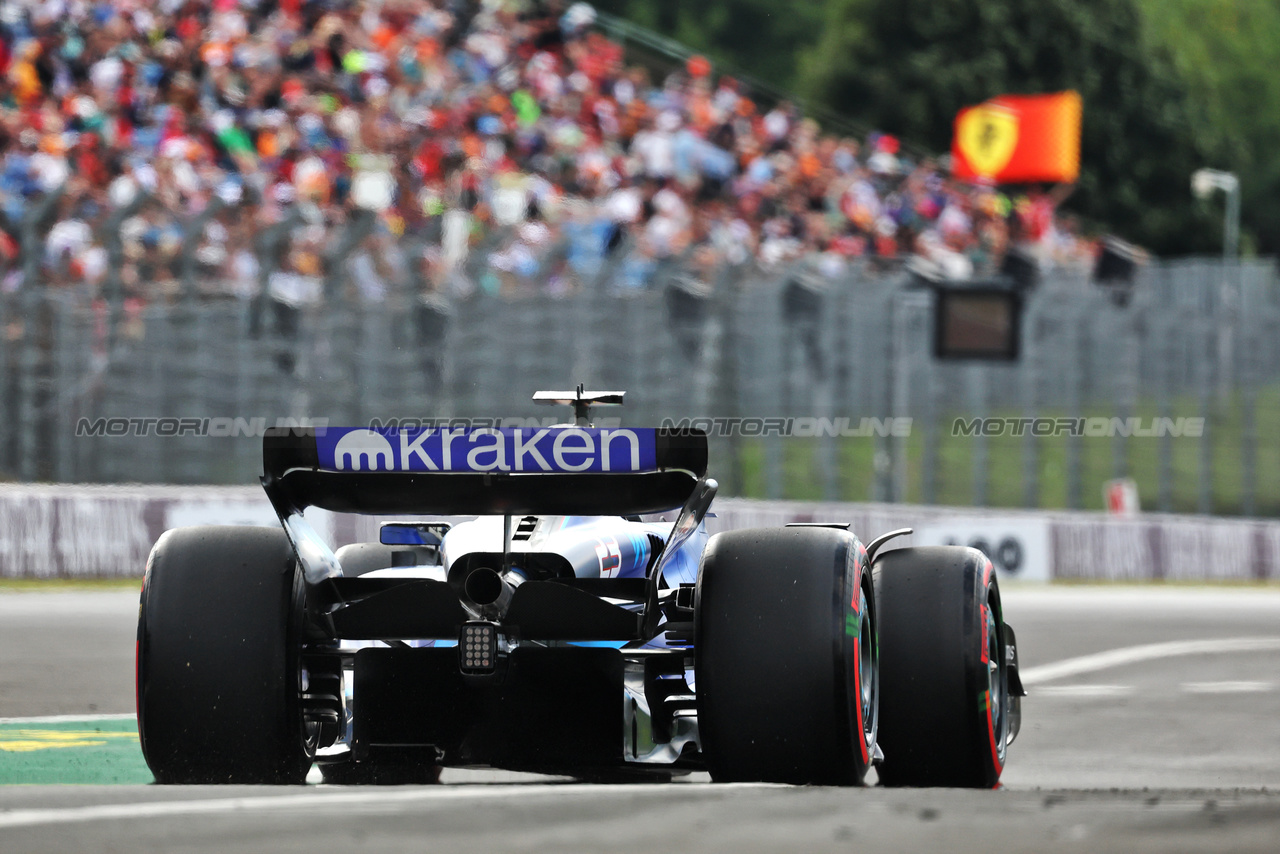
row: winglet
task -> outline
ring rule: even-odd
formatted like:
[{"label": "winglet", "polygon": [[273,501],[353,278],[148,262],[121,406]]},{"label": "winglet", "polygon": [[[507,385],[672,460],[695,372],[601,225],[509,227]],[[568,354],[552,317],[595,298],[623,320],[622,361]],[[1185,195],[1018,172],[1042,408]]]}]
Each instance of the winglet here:
[{"label": "winglet", "polygon": [[589,426],[589,411],[591,406],[606,405],[623,405],[626,391],[586,391],[583,384],[579,384],[575,391],[537,391],[532,398],[535,403],[543,405],[568,405],[573,407],[576,426]]},{"label": "winglet", "polygon": [[909,528],[901,528],[881,535],[872,540],[867,546],[868,562],[874,562],[877,553],[882,546],[890,540],[902,536],[913,534],[913,529]]}]

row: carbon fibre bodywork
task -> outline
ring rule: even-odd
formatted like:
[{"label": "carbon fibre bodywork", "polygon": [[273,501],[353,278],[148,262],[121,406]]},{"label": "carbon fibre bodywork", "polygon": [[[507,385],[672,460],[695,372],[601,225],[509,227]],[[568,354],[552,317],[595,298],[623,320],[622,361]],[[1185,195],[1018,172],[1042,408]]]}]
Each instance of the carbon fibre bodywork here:
[{"label": "carbon fibre bodywork", "polygon": [[[716,778],[857,784],[883,755],[879,747],[879,590],[871,583],[877,551],[901,530],[864,544],[838,522],[708,535],[706,522],[718,485],[707,476],[707,436],[697,430],[599,429],[582,424],[550,428],[461,430],[336,428],[271,431],[264,442],[264,487],[293,556],[289,651],[272,659],[297,675],[298,690],[278,707],[299,720],[303,739],[288,755],[314,759],[333,780],[424,779],[438,766],[488,766],[602,779],[706,769]],[[997,609],[982,652],[1001,706],[1001,733],[1017,734],[1020,689],[1012,630],[1003,633]],[[303,516],[309,507],[371,515],[434,517],[386,522],[378,543],[350,544],[335,552]],[[195,578],[204,571],[207,534],[192,533],[169,561],[163,579]],[[250,634],[273,638],[270,628],[245,625],[219,654],[247,655]],[[224,533],[231,559],[257,535]],[[220,692],[223,675],[212,668],[203,676]],[[183,604],[187,616],[200,613],[201,601]]]},{"label": "carbon fibre bodywork", "polygon": [[[704,520],[717,486],[706,476],[706,436],[696,431],[562,429],[465,433],[346,430],[275,430],[264,442],[264,487],[296,552],[308,588],[309,672],[338,677],[342,694],[310,697],[310,708],[340,721],[320,749],[320,761],[375,762],[388,755],[447,764],[478,764],[548,771],[643,762],[654,753],[650,732],[673,732],[679,697],[692,697],[693,686],[683,680],[693,635],[690,593],[707,535]],[[443,536],[435,565],[397,566],[393,548],[385,567],[353,577],[305,520],[302,512],[311,506],[372,514],[484,514],[455,524]],[[459,667],[459,635],[466,624],[492,625],[501,645],[490,673],[463,673]],[[655,721],[649,707],[643,659],[669,658],[662,668],[665,695]],[[493,596],[476,594],[478,578],[489,583]],[[647,521],[638,516],[666,510],[675,514]],[[641,677],[627,679],[638,661]],[[681,757],[662,755],[667,766]]]}]

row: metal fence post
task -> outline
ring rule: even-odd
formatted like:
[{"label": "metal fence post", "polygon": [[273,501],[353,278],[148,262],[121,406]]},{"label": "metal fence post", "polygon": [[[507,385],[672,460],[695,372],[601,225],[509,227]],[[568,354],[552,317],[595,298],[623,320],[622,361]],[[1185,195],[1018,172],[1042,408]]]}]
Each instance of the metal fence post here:
[{"label": "metal fence post", "polygon": [[18,348],[14,346],[10,338],[11,323],[15,327],[20,321],[14,318],[12,313],[3,310],[10,298],[0,294],[0,373],[0,382],[2,390],[0,394],[0,471],[9,476],[16,476],[20,457],[18,409],[18,402],[21,389],[19,361],[17,357]]},{"label": "metal fence post", "polygon": [[[1072,348],[1066,371],[1067,405],[1069,416],[1078,422],[1083,418],[1082,391],[1084,372],[1082,362],[1085,346],[1083,341],[1085,316],[1073,316],[1070,322],[1066,336]],[[1082,508],[1081,457],[1081,437],[1073,430],[1066,435],[1065,461],[1066,473],[1066,506],[1071,509]]]},{"label": "metal fence post", "polygon": [[[988,444],[984,429],[980,427],[973,438],[972,455],[973,488],[972,501],[974,506],[982,507],[988,504]],[[968,367],[969,392],[971,396],[971,410],[974,417],[980,420],[985,419],[988,413],[987,407],[988,385],[988,369],[986,365],[979,364]]]},{"label": "metal fence post", "polygon": [[60,482],[75,482],[77,478],[72,442],[75,426],[73,421],[77,391],[81,384],[81,379],[76,370],[73,345],[77,338],[72,331],[73,306],[60,302],[54,320],[54,347],[53,384],[54,392],[52,425],[55,432],[51,439],[54,453],[53,480]]},{"label": "metal fence post", "polygon": [[[928,296],[920,292],[905,292],[895,287],[893,301],[893,358],[894,364],[893,403],[888,415],[890,419],[906,418],[915,415],[910,399],[914,376],[915,354],[919,352],[924,335],[912,334],[920,331],[918,309],[928,308]],[[895,435],[891,438],[894,470],[892,500],[904,503],[907,499],[909,469],[909,437]]]},{"label": "metal fence post", "polygon": [[[936,392],[937,386],[934,366],[930,365],[925,384],[926,395],[922,407],[922,418],[917,419],[923,421],[923,450],[921,464],[922,491],[921,502],[927,505],[937,504],[938,456],[939,428],[936,404]],[[913,432],[917,422],[913,421]]]},{"label": "metal fence post", "polygon": [[[876,414],[882,420],[891,417],[895,403],[896,377],[901,369],[898,365],[896,331],[897,291],[891,291],[880,300],[879,316],[885,318],[888,322],[879,324],[876,334],[880,344],[879,351],[886,356],[881,381],[883,385],[876,397]],[[872,501],[889,502],[894,501],[893,439],[876,429],[873,433],[873,460],[874,472]]]},{"label": "metal fence post", "polygon": [[[721,330],[721,343],[713,393],[713,409],[716,416],[724,418],[739,417],[741,395],[739,365],[740,329],[737,306],[743,280],[743,269],[726,266],[718,280],[713,295],[713,314],[718,318]],[[724,487],[726,494],[735,495],[741,494],[744,487],[741,438],[735,430],[718,437],[718,442],[725,450],[723,457],[726,463]]]},{"label": "metal fence post", "polygon": [[1223,257],[1221,275],[1212,316],[1216,323],[1217,350],[1216,355],[1218,402],[1225,405],[1236,385],[1237,327],[1236,317],[1240,299],[1240,263],[1234,258]]},{"label": "metal fence post", "polygon": [[[1120,351],[1120,358],[1113,375],[1117,415],[1124,424],[1135,413],[1139,392],[1140,353],[1145,329],[1143,321],[1132,308],[1126,309],[1116,309],[1123,313],[1119,318],[1121,332],[1116,343]],[[1117,432],[1112,438],[1112,467],[1114,478],[1124,478],[1130,475],[1129,442],[1126,430]]]},{"label": "metal fence post", "polygon": [[[1157,415],[1163,419],[1172,419],[1173,375],[1173,337],[1171,328],[1165,325],[1153,339],[1157,342],[1155,356],[1157,378],[1156,392],[1157,398]],[[1171,433],[1165,429],[1158,438],[1158,481],[1159,509],[1164,512],[1173,512],[1173,446]]]},{"label": "metal fence post", "polygon": [[1241,513],[1247,517],[1256,516],[1257,423],[1256,419],[1257,389],[1255,381],[1257,353],[1260,344],[1247,332],[1242,329],[1239,371],[1241,415],[1242,419],[1241,436]]},{"label": "metal fence post", "polygon": [[1213,366],[1212,361],[1215,345],[1215,331],[1210,317],[1201,323],[1198,366],[1200,415],[1204,420],[1204,428],[1199,445],[1197,509],[1200,514],[1212,513],[1213,501],[1213,450],[1212,446],[1213,426]]},{"label": "metal fence post", "polygon": [[[1028,305],[1022,326],[1032,334],[1023,335],[1022,362],[1020,366],[1021,390],[1024,418],[1035,420],[1037,414],[1038,344],[1040,337],[1038,303],[1033,301]],[[1027,429],[1023,435],[1021,468],[1022,480],[1022,502],[1025,507],[1031,508],[1039,506],[1038,459],[1038,438],[1032,429]]]}]

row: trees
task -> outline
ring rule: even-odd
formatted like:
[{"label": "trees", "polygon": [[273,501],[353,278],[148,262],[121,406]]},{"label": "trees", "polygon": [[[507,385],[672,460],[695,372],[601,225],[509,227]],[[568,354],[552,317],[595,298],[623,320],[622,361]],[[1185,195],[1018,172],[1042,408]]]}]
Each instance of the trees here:
[{"label": "trees", "polygon": [[884,129],[939,153],[948,149],[955,112],[995,95],[1077,89],[1085,99],[1082,178],[1067,207],[1085,216],[1096,229],[1113,231],[1163,254],[1219,251],[1221,200],[1203,203],[1190,196],[1189,175],[1205,165],[1239,173],[1243,189],[1243,246],[1280,254],[1280,158],[1273,155],[1280,124],[1280,4],[1274,0],[713,0],[692,4],[678,0],[599,0],[600,7],[632,19],[784,89],[791,88],[861,124]]},{"label": "trees", "polygon": [[695,50],[705,52],[715,60],[728,63],[776,86],[788,88],[794,86],[798,52],[811,47],[821,26],[827,0],[701,0],[691,3],[686,0],[598,0],[597,7],[676,39]]},{"label": "trees", "polygon": [[953,118],[959,109],[1002,93],[1029,93],[1077,89],[1085,103],[1080,186],[1067,206],[1097,225],[1162,253],[1175,254],[1216,249],[1216,219],[1190,196],[1189,176],[1196,169],[1210,164],[1216,141],[1207,113],[1188,96],[1187,88],[1167,52],[1149,43],[1141,11],[1133,0],[986,0],[830,0],[820,43],[802,59],[801,86],[806,93],[844,113],[942,152],[949,147]]},{"label": "trees", "polygon": [[1236,172],[1242,179],[1244,243],[1268,254],[1280,253],[1280,158],[1275,155],[1276,140],[1280,138],[1280,61],[1280,3],[1251,0],[1140,0],[1153,38],[1168,48],[1193,100],[1205,112],[1214,135],[1214,161],[1206,164]]}]

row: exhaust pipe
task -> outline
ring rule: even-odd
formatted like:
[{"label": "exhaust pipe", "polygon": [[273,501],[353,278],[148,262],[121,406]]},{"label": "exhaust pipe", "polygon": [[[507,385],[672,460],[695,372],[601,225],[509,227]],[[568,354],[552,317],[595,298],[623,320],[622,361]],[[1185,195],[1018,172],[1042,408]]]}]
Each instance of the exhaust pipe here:
[{"label": "exhaust pipe", "polygon": [[467,574],[463,583],[463,596],[485,616],[490,617],[501,616],[507,610],[516,589],[525,579],[519,573],[510,570],[503,573],[488,567],[477,567]]}]

